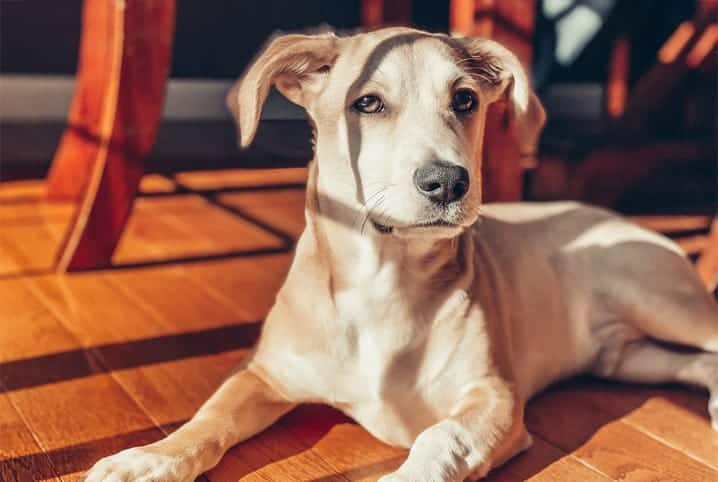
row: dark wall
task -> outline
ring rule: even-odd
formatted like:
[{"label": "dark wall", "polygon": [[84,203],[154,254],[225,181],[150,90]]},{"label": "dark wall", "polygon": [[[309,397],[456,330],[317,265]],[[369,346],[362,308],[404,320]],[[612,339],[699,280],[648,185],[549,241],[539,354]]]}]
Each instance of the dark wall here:
[{"label": "dark wall", "polygon": [[[359,25],[361,0],[178,0],[176,32],[171,76],[201,78],[235,78],[270,34],[278,29],[294,31],[326,23],[337,29],[354,29]],[[0,72],[12,73],[57,74],[73,74],[76,69],[77,51],[81,28],[81,0],[16,0],[10,2],[2,1],[0,7]],[[433,30],[445,30],[448,23],[448,0],[414,1],[413,8],[414,23]]]},{"label": "dark wall", "polygon": [[[178,0],[177,5],[177,20],[172,69],[172,75],[176,77],[215,78],[236,77],[268,36],[277,29],[298,30],[325,22],[337,28],[356,28],[359,17],[359,0],[338,1],[324,0],[214,0],[210,1]],[[0,15],[0,71],[8,73],[59,74],[73,74],[76,69],[77,53],[81,28],[81,12],[82,0],[21,0],[2,3]]]}]

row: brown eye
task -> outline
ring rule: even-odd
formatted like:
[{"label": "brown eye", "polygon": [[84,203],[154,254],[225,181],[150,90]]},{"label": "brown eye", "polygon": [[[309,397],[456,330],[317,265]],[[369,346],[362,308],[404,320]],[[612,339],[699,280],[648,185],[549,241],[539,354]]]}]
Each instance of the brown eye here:
[{"label": "brown eye", "polygon": [[379,113],[384,111],[384,103],[379,97],[371,95],[366,95],[368,96],[363,96],[356,100],[352,106],[353,109],[358,112],[368,114],[372,114]]},{"label": "brown eye", "polygon": [[453,110],[457,113],[467,113],[473,111],[477,105],[477,101],[474,93],[468,90],[458,90],[453,96],[451,105]]}]

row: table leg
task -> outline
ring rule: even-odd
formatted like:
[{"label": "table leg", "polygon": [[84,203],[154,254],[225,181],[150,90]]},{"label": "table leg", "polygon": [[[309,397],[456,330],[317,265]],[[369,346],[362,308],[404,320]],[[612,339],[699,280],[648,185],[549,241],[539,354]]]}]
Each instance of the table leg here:
[{"label": "table leg", "polygon": [[144,161],[154,142],[161,115],[166,81],[168,76],[174,27],[175,0],[86,0],[83,9],[83,28],[76,90],[67,127],[54,160],[48,182],[48,199],[76,199],[81,203],[62,243],[56,270],[63,272],[107,266],[124,228],[144,169]]}]

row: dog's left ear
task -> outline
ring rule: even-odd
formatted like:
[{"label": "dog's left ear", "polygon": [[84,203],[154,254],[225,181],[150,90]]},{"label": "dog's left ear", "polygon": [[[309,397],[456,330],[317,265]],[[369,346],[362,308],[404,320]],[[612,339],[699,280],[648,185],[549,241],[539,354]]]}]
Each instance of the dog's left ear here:
[{"label": "dog's left ear", "polygon": [[518,58],[510,51],[497,42],[488,39],[463,38],[459,40],[474,61],[474,71],[480,73],[481,77],[493,84],[497,84],[502,97],[497,100],[506,102],[502,129],[506,131],[517,145],[521,158],[529,158],[535,155],[540,134],[545,124],[546,116],[540,101],[534,92],[527,76]]},{"label": "dog's left ear", "polygon": [[230,90],[227,97],[227,104],[238,125],[241,148],[248,146],[254,137],[264,102],[272,84],[293,103],[306,107],[312,96],[320,91],[338,54],[338,38],[332,34],[308,35],[291,34],[278,36],[270,40],[263,50],[250,66],[244,75]]}]

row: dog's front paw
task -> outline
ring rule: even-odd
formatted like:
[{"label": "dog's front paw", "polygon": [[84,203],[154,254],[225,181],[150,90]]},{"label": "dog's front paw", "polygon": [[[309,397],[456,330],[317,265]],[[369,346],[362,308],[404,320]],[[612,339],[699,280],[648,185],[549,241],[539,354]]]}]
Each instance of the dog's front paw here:
[{"label": "dog's front paw", "polygon": [[179,457],[152,452],[145,448],[135,447],[118,453],[100,460],[87,472],[84,482],[148,482],[152,481],[173,482],[192,482],[195,477],[188,462]]}]

